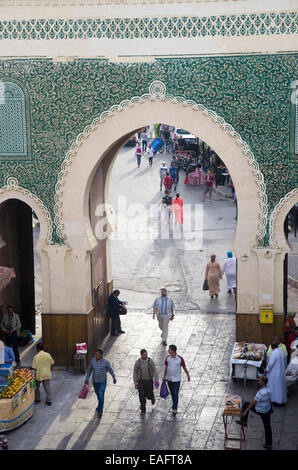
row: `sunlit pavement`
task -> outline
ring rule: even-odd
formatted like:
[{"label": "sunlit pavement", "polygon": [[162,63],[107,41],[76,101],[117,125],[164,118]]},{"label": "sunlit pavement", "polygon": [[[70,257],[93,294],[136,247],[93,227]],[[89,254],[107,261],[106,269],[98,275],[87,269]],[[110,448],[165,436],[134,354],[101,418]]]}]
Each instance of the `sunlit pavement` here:
[{"label": "sunlit pavement", "polygon": [[[205,265],[213,251],[221,264],[230,248],[236,225],[234,203],[214,195],[213,201],[204,203],[204,221],[203,244],[200,250],[192,249],[189,243],[187,250],[183,240],[113,240],[111,244],[114,287],[121,290],[120,298],[128,301],[128,313],[122,320],[123,335],[109,338],[104,346],[104,354],[110,360],[117,377],[117,385],[113,384],[109,375],[103,417],[99,420],[95,411],[97,400],[92,387],[86,400],[78,400],[78,393],[84,382],[84,376],[78,376],[69,371],[54,369],[52,379],[53,404],[50,408],[43,401],[37,405],[33,417],[21,427],[8,433],[9,449],[74,449],[98,450],[102,449],[199,450],[222,450],[224,441],[224,429],[222,419],[222,409],[227,393],[240,394],[246,400],[252,399],[255,393],[252,381],[247,381],[246,387],[241,379],[229,382],[229,361],[235,337],[235,302],[233,296],[226,293],[225,278],[221,285],[221,292],[218,300],[211,301],[207,292],[202,291]],[[183,371],[177,416],[173,417],[170,411],[171,398],[161,399],[155,390],[156,404],[148,403],[146,416],[140,417],[138,395],[132,380],[133,367],[140,354],[140,348],[146,348],[150,357],[154,359],[161,379],[167,348],[162,345],[157,321],[152,319],[152,304],[162,285],[166,286],[176,305],[176,316],[169,329],[168,344],[176,344],[180,355],[184,357],[191,379],[189,383]],[[110,182],[111,194],[110,202],[114,204],[119,194],[126,195],[128,204],[137,202],[147,207],[150,202],[159,202],[161,198],[158,170],[161,160],[170,161],[170,155],[158,156],[152,168],[147,167],[148,163],[143,159],[141,168],[137,169],[132,149],[124,149],[117,158]],[[284,408],[275,409],[272,416],[273,448],[298,450],[298,430],[297,425],[298,405],[297,384],[288,393],[288,405]],[[246,439],[243,448],[261,450],[264,442],[264,430],[260,418],[255,415],[249,417]],[[178,190],[186,203],[201,203],[202,187],[190,187],[183,184],[184,177],[180,177]],[[22,365],[29,366],[35,351],[35,344],[22,352]],[[297,302],[296,290],[289,289],[290,302]],[[239,426],[232,421],[231,428],[232,433],[239,433]],[[36,340],[41,335],[40,320],[38,315]]]}]

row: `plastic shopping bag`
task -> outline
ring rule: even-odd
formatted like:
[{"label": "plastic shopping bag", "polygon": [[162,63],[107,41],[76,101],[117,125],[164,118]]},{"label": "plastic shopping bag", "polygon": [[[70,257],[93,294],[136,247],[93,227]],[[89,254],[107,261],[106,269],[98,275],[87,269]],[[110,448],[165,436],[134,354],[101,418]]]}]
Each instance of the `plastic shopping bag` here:
[{"label": "plastic shopping bag", "polygon": [[81,399],[86,399],[89,391],[89,387],[86,383],[82,388],[78,396]]},{"label": "plastic shopping bag", "polygon": [[76,353],[79,354],[86,354],[87,352],[87,344],[85,343],[76,343]]},{"label": "plastic shopping bag", "polygon": [[165,381],[163,381],[160,389],[160,397],[163,398],[167,398],[168,394],[169,396],[169,391],[167,385]]}]

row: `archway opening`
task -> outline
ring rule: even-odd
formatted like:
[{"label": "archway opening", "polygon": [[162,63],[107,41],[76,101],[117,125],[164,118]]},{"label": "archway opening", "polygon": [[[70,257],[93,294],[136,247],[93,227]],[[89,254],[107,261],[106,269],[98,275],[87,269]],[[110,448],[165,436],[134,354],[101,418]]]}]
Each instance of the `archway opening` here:
[{"label": "archway opening", "polygon": [[294,311],[297,312],[298,306],[298,201],[290,210],[287,215],[284,222],[284,230],[285,236],[291,248],[291,251],[285,255],[284,266],[284,312],[286,317],[288,312]]},{"label": "archway opening", "polygon": [[15,308],[15,312],[19,315],[21,322],[21,326],[20,345],[26,345],[30,340],[30,335],[27,334],[28,330],[32,335],[36,335],[36,315],[41,313],[42,303],[41,272],[41,266],[39,254],[35,248],[39,237],[39,221],[37,216],[30,206],[21,200],[10,198],[0,204],[0,265],[6,267],[14,269],[15,274],[15,278],[1,290],[1,297],[2,313],[6,310],[8,305],[12,304]]},{"label": "archway opening", "polygon": [[[103,320],[108,295],[112,288],[119,288],[122,296],[128,301],[130,309],[150,311],[154,296],[158,295],[161,286],[166,284],[169,294],[181,303],[184,298],[186,311],[201,311],[209,313],[236,313],[236,282],[228,284],[224,272],[218,297],[202,290],[206,266],[214,252],[217,256],[217,261],[222,271],[228,251],[233,251],[233,242],[237,221],[237,213],[234,198],[234,185],[227,168],[213,149],[205,142],[183,129],[166,124],[156,126],[152,124],[126,134],[107,154],[97,166],[90,185],[89,200],[89,214],[91,226],[97,243],[91,254],[91,281],[96,317]],[[160,179],[160,170],[163,160],[169,170],[176,163],[179,167],[179,181],[171,191],[172,203],[178,191],[184,202],[183,211],[184,215],[183,226],[176,223],[174,212],[170,212],[170,224],[165,218],[165,208],[163,204],[165,189]],[[205,180],[209,169],[213,177],[213,189],[209,202],[209,192],[204,196]],[[149,145],[154,146],[158,138],[163,139],[152,158],[151,167]],[[136,152],[137,142],[141,142],[142,153],[140,168],[137,163]],[[112,279],[110,291],[104,291],[101,279]],[[141,141],[145,132],[148,137],[147,146]]]}]

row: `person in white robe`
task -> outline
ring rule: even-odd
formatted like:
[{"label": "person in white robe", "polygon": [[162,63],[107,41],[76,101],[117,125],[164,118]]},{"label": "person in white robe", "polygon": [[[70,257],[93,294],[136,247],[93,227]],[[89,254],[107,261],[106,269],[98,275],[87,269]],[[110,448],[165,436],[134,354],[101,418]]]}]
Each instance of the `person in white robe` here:
[{"label": "person in white robe", "polygon": [[271,392],[271,399],[273,404],[281,405],[287,402],[287,393],[285,365],[285,361],[284,354],[278,347],[278,343],[271,343],[272,351],[268,363],[266,367],[266,374],[268,378],[268,386]]},{"label": "person in white robe", "polygon": [[228,293],[232,293],[232,289],[233,289],[235,294],[236,292],[236,259],[233,255],[231,251],[227,251],[227,257],[224,261],[222,268],[222,273],[224,274],[225,273],[226,274],[227,284]]},{"label": "person in white robe", "polygon": [[286,382],[287,388],[291,387],[292,385],[298,381],[298,357],[296,356],[293,358],[292,358],[286,369]]}]

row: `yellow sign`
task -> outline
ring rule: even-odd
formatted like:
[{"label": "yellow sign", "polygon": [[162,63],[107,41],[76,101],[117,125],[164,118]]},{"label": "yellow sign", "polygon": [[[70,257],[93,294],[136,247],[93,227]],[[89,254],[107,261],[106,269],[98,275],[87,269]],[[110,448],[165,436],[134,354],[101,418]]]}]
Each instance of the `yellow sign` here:
[{"label": "yellow sign", "polygon": [[262,306],[260,310],[260,323],[265,324],[272,324],[273,322],[273,306],[269,306],[269,305],[267,306]]}]

